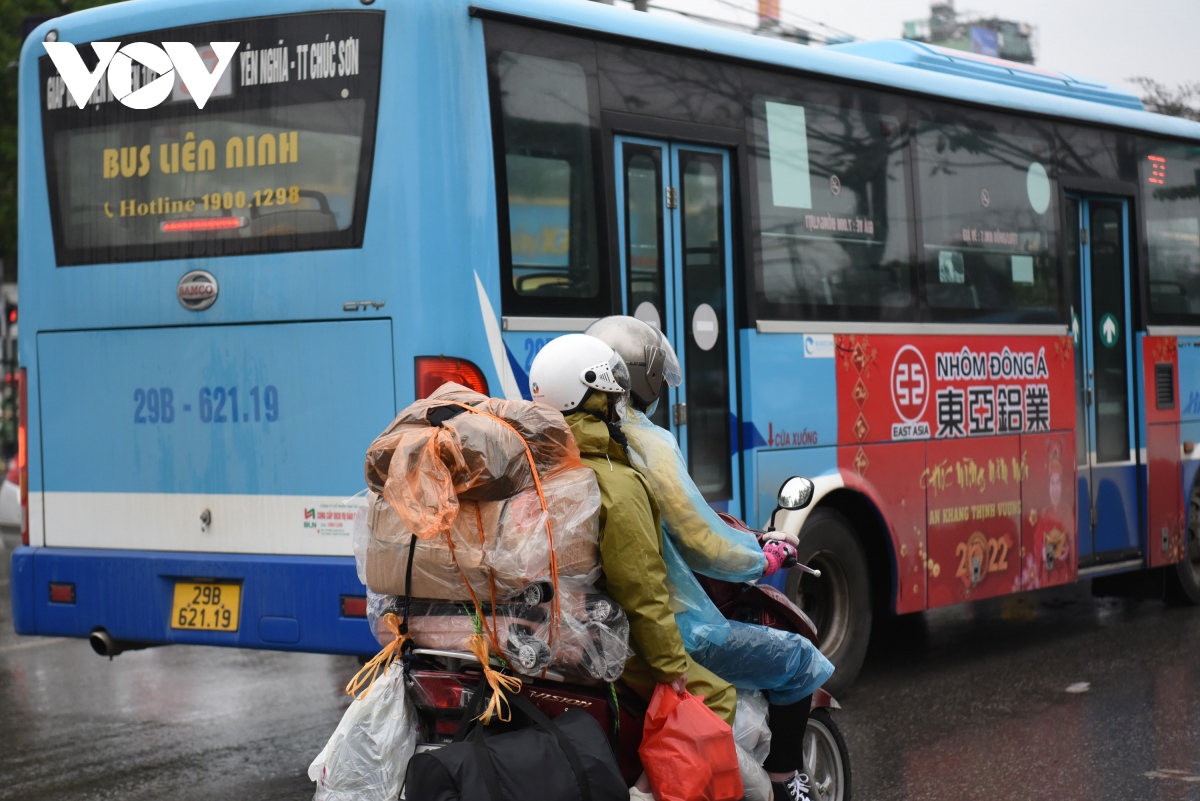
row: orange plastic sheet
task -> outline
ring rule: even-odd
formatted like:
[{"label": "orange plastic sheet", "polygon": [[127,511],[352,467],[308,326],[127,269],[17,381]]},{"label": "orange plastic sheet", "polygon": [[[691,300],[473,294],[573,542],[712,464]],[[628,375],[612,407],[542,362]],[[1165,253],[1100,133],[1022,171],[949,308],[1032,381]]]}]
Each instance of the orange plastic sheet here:
[{"label": "orange plastic sheet", "polygon": [[[578,448],[562,415],[546,405],[487,397],[456,384],[444,384],[429,397],[405,408],[367,450],[365,473],[367,485],[393,507],[407,530],[428,541],[451,529],[458,515],[461,501],[490,501],[508,498],[561,471],[581,466]],[[537,479],[529,468],[526,445],[537,469]],[[470,406],[485,414],[466,413],[458,404]]]}]

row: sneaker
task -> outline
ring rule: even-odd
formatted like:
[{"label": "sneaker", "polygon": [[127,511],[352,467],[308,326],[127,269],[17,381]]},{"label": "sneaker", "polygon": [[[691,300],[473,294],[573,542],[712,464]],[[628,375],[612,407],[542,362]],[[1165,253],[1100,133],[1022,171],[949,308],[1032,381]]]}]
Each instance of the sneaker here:
[{"label": "sneaker", "polygon": [[810,801],[809,790],[809,777],[805,774],[797,772],[791,779],[783,782],[771,782],[773,801]]}]

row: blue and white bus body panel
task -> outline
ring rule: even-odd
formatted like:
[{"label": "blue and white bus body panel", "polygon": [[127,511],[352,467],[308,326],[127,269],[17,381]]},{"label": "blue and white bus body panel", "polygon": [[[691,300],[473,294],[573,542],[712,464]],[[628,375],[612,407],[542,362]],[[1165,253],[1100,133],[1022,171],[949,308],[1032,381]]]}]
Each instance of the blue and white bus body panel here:
[{"label": "blue and white bus body panel", "polygon": [[752,328],[740,331],[743,424],[749,523],[763,527],[775,506],[777,490],[788,477],[803,474],[816,482],[814,505],[826,494],[843,486],[837,466],[838,413],[836,399],[836,364],[830,335],[790,333],[762,333]]}]

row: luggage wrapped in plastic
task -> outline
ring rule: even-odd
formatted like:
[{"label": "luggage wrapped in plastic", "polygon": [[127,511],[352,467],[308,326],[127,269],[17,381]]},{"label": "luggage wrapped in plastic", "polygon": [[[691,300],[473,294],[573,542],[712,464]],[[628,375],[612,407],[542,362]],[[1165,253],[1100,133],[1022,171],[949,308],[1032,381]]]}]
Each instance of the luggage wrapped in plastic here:
[{"label": "luggage wrapped in plastic", "polygon": [[550,542],[552,533],[554,545],[554,562],[559,578],[578,584],[593,584],[600,576],[599,517],[601,505],[600,491],[592,469],[581,466],[558,472],[540,483],[547,510],[543,510],[537,490],[531,487],[501,502],[495,540],[486,544],[484,550],[484,564],[501,583],[511,585],[542,579],[550,575]]},{"label": "luggage wrapped in plastic", "polygon": [[[582,584],[591,584],[600,576],[599,535],[600,491],[590,468],[581,467],[557,473],[541,483],[548,511],[543,511],[536,488],[530,487],[511,498],[495,501],[465,502],[447,536],[416,540],[412,571],[412,596],[466,601],[471,597],[467,581],[480,599],[492,596],[506,600],[522,593],[528,585],[551,578],[550,540],[553,535],[556,576]],[[367,516],[367,537],[362,549],[361,576],[368,588],[377,593],[404,595],[411,535],[392,506],[378,496],[374,496]]]},{"label": "luggage wrapped in plastic", "polygon": [[629,406],[624,413],[621,428],[629,443],[628,454],[632,465],[649,483],[660,508],[662,520],[687,565],[696,572],[716,579],[733,582],[753,581],[762,576],[767,561],[753,533],[735,529],[725,523],[707,503],[688,474],[687,466],[672,434],[652,422],[641,412]]},{"label": "luggage wrapped in plastic", "polygon": [[366,556],[370,540],[369,520],[372,507],[378,496],[368,490],[364,490],[354,496],[356,511],[351,527],[352,548],[355,557],[357,574],[360,582],[366,586]]},{"label": "luggage wrapped in plastic", "polygon": [[408,635],[417,647],[474,652],[482,634],[491,651],[518,671],[535,675],[548,668],[613,682],[629,657],[628,621],[619,606],[594,590],[600,574],[599,528],[600,492],[593,471],[581,463],[576,443],[562,415],[545,405],[488,398],[456,385],[443,385],[433,395],[406,408],[371,446],[364,471],[372,494],[363,532],[356,529],[355,552],[360,561],[360,573],[371,594],[369,613],[376,636],[385,644],[396,635],[378,624],[384,610],[403,614],[399,598],[408,597]]},{"label": "luggage wrapped in plastic", "polygon": [[353,701],[325,746],[308,768],[308,777],[317,784],[314,801],[394,801],[399,795],[409,761],[415,750],[419,733],[417,715],[406,691],[402,663],[394,662],[362,698]]},{"label": "luggage wrapped in plastic", "polygon": [[[539,477],[543,480],[561,471],[581,466],[578,448],[562,415],[547,406],[526,401],[490,398],[456,384],[444,384],[428,397],[405,408],[370,446],[366,455],[365,475],[368,488],[384,497],[393,506],[405,528],[421,539],[431,539],[450,529],[459,515],[461,501],[493,501],[513,496],[535,484],[527,454],[531,454]],[[464,405],[483,413],[467,411]]]},{"label": "luggage wrapped in plastic", "polygon": [[[628,621],[620,607],[611,599],[589,587],[580,589],[563,582],[559,587],[560,603],[556,606],[549,603],[553,591],[549,584],[532,585],[520,602],[493,604],[481,601],[482,619],[472,602],[419,599],[409,600],[408,633],[417,647],[466,652],[471,650],[469,640],[476,633],[495,634],[499,655],[518,672],[534,676],[546,669],[612,682],[618,678],[632,652],[628,645]],[[372,593],[368,597],[368,618],[377,639],[386,646],[395,636],[378,621],[387,612],[403,615],[404,598]],[[553,625],[556,607],[559,611],[558,624]]]},{"label": "luggage wrapped in plastic", "polygon": [[368,589],[366,608],[367,618],[370,629],[382,647],[386,645],[395,638],[388,629],[380,624],[380,619],[388,611],[402,613],[403,609],[394,605],[400,600],[396,596],[376,593]]}]

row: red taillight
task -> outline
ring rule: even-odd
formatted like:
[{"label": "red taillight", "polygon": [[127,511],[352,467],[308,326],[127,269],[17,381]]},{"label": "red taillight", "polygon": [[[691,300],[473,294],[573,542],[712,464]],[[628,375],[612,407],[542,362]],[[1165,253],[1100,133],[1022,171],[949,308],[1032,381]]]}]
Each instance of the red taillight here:
[{"label": "red taillight", "polygon": [[218,217],[214,218],[200,218],[162,222],[161,229],[163,233],[219,230],[241,228],[247,223],[246,219],[241,217]]},{"label": "red taillight", "polygon": [[18,371],[18,383],[19,387],[18,396],[18,452],[17,463],[19,475],[20,500],[22,511],[22,543],[27,546],[30,540],[29,533],[28,494],[29,489],[28,464],[27,421],[28,417],[27,404],[27,371],[24,367]]},{"label": "red taillight", "polygon": [[427,397],[443,384],[449,382],[458,383],[484,395],[488,394],[487,381],[479,367],[467,360],[456,358],[440,356],[436,357],[416,357],[415,362],[416,386],[416,398],[421,399]]},{"label": "red taillight", "polygon": [[51,603],[75,604],[75,583],[49,583],[49,599]]},{"label": "red taillight", "polygon": [[341,596],[341,614],[343,617],[364,618],[367,616],[366,596]]},{"label": "red taillight", "polygon": [[413,671],[410,675],[414,692],[414,700],[417,706],[428,711],[451,711],[462,710],[469,702],[477,681],[467,676],[429,671]]}]

